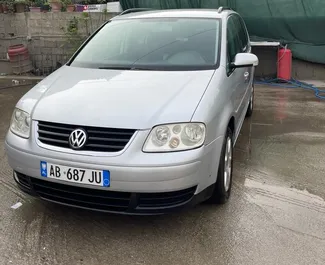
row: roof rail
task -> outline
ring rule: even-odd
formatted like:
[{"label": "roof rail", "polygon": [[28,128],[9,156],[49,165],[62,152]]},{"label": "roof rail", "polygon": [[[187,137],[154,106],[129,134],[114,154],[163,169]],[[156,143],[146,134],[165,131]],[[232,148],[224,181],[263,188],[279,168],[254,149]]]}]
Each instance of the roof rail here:
[{"label": "roof rail", "polygon": [[136,12],[147,11],[152,10],[154,9],[148,8],[133,8],[125,10],[119,14],[120,16],[123,15]]},{"label": "roof rail", "polygon": [[232,8],[228,7],[222,7],[222,6],[218,8],[218,13],[220,13],[226,10],[232,10]]}]

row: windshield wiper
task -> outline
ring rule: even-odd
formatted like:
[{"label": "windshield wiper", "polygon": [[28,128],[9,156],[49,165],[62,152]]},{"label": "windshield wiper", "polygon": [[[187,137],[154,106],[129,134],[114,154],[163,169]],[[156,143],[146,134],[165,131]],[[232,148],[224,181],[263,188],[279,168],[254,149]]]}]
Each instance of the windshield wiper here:
[{"label": "windshield wiper", "polygon": [[109,69],[116,70],[129,70],[133,69],[131,67],[121,66],[105,66],[103,67],[98,67],[98,69],[106,69],[111,70]]},{"label": "windshield wiper", "polygon": [[146,67],[140,67],[118,66],[104,66],[102,67],[98,67],[98,69],[116,70],[153,70],[152,68]]},{"label": "windshield wiper", "polygon": [[153,70],[153,68],[150,68],[146,67],[148,68],[142,67],[133,67],[129,70]]}]

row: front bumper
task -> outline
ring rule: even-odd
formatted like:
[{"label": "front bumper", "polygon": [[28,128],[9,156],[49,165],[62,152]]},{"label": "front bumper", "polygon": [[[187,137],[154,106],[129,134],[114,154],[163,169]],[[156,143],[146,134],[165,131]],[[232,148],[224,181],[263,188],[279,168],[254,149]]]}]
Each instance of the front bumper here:
[{"label": "front bumper", "polygon": [[[218,164],[222,142],[222,138],[217,139],[208,145],[201,148],[189,151],[162,154],[144,153],[139,151],[148,132],[140,132],[130,146],[121,155],[101,157],[65,153],[47,149],[38,146],[33,138],[27,140],[16,136],[9,131],[7,135],[5,146],[9,164],[17,174],[16,179],[21,189],[35,196],[39,196],[47,200],[78,207],[103,211],[125,213],[154,213],[168,212],[173,209],[196,203],[206,198],[206,190],[215,183]],[[72,167],[100,170],[109,170],[111,175],[111,184],[110,188],[104,187],[87,185],[42,178],[40,174],[40,161],[46,161],[50,163]],[[116,209],[108,207],[111,202],[105,203],[105,198],[113,196],[125,198],[123,207]],[[143,201],[152,201],[152,205],[143,203]],[[23,183],[27,183],[28,188],[24,187]],[[102,209],[103,200],[106,206]]]},{"label": "front bumper", "polygon": [[186,209],[199,203],[207,199],[211,196],[214,189],[214,184],[203,191],[195,195],[194,194],[198,186],[195,186],[190,188],[172,192],[148,193],[122,192],[98,190],[90,189],[82,187],[77,187],[48,181],[27,176],[18,172],[14,172],[14,178],[16,182],[21,190],[33,196],[38,197],[44,200],[68,206],[91,210],[121,214],[144,215],[153,215],[169,213]]}]

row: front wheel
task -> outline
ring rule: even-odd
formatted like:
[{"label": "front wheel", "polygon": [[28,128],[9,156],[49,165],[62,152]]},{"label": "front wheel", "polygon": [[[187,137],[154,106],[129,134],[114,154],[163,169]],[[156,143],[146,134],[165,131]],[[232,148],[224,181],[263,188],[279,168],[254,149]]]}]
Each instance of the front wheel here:
[{"label": "front wheel", "polygon": [[246,117],[251,117],[253,113],[254,105],[254,85],[253,83],[251,90],[251,95],[248,108],[247,110]]},{"label": "front wheel", "polygon": [[233,161],[233,133],[229,127],[225,136],[221,154],[219,164],[217,179],[215,186],[215,189],[212,196],[208,201],[212,203],[223,204],[227,202],[230,196],[231,192],[232,183]]}]

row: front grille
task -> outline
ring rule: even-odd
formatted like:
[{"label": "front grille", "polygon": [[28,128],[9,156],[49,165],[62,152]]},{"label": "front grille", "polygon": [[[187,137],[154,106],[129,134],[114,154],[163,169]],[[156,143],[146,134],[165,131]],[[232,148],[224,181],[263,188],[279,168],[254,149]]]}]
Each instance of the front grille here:
[{"label": "front grille", "polygon": [[182,204],[190,200],[194,195],[194,193],[196,189],[196,187],[192,187],[187,189],[178,191],[159,193],[141,193],[139,196],[138,206],[142,208],[163,207],[167,207],[174,206],[180,204]]},{"label": "front grille", "polygon": [[183,190],[170,192],[148,193],[142,193],[120,192],[101,189],[94,189],[76,186],[72,186],[68,184],[63,184],[37,178],[29,177],[25,176],[28,182],[29,178],[34,193],[44,199],[60,203],[96,210],[112,212],[137,212],[138,209],[141,212],[156,212],[160,210],[176,207],[188,203],[193,197],[197,186]]},{"label": "front grille", "polygon": [[99,127],[81,126],[62,124],[49,122],[39,121],[38,124],[38,140],[42,143],[58,147],[66,148],[70,148],[69,141],[69,137],[72,131],[76,129],[82,129],[86,131],[88,138],[86,144],[80,150],[84,151],[107,152],[117,152],[123,150],[135,132],[135,130],[129,129],[125,129],[105,128]]},{"label": "front grille", "polygon": [[77,206],[82,207],[106,211],[123,212],[127,210],[130,201],[131,193],[127,192],[118,192],[103,190],[99,190],[79,187],[67,185],[41,180],[42,179],[31,178],[31,182],[33,186],[34,191],[42,198],[58,202]]}]

